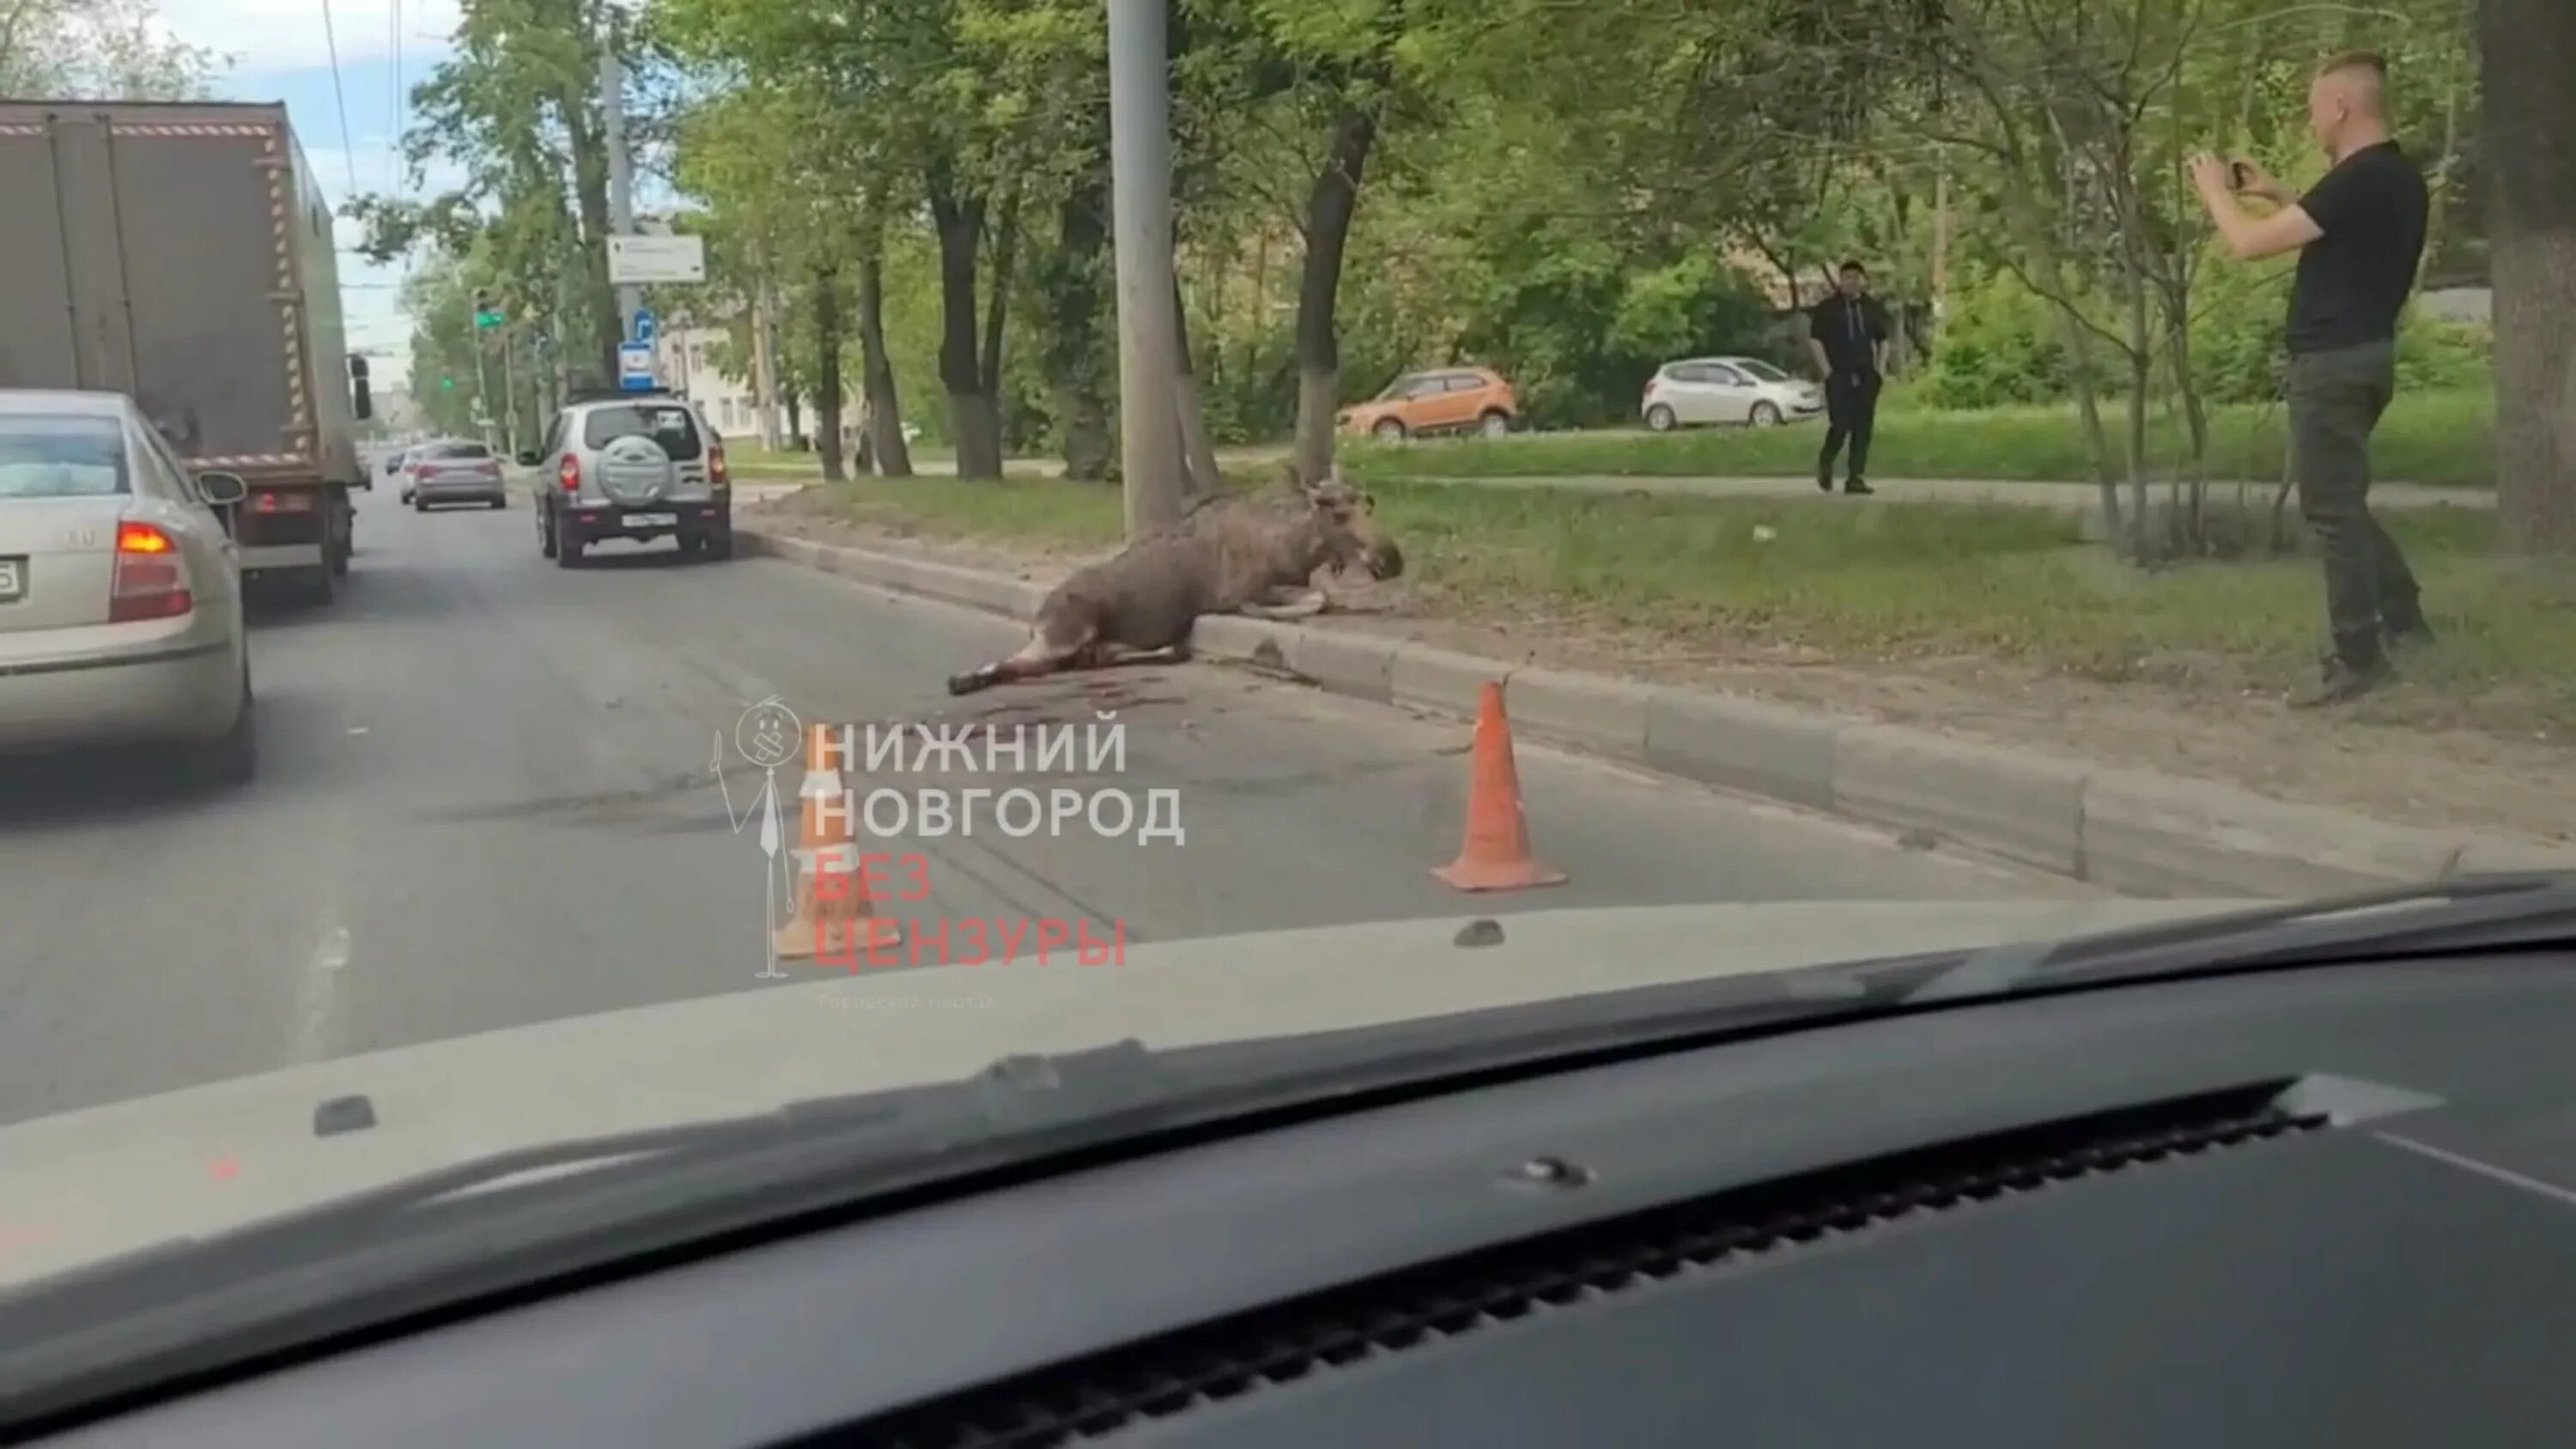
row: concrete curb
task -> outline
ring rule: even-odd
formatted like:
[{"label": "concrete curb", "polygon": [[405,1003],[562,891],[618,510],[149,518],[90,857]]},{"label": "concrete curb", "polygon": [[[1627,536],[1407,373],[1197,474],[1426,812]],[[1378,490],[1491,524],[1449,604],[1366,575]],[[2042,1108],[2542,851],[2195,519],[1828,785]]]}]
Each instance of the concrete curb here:
[{"label": "concrete curb", "polygon": [[[1192,640],[1200,656],[1286,670],[1334,693],[1469,719],[1484,681],[1504,680],[1516,728],[1537,738],[1690,780],[1948,841],[2133,895],[2178,896],[2238,893],[2300,898],[2498,870],[2576,869],[2576,850],[2537,840],[2386,824],[2348,811],[2284,802],[2216,782],[2102,766],[1748,698],[1496,661],[1362,633],[1220,615],[1200,620]],[[765,534],[737,523],[737,547],[835,575],[1027,620],[1049,585],[897,555]]]}]

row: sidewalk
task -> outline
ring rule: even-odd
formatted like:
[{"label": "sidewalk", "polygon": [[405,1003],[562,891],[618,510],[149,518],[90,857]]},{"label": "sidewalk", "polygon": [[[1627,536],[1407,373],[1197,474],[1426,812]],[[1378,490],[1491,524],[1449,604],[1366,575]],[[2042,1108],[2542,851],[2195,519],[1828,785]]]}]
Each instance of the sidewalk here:
[{"label": "sidewalk", "polygon": [[[1677,494],[1727,498],[1797,498],[1821,496],[1812,479],[1794,476],[1748,477],[1621,475],[1529,475],[1464,477],[1385,474],[1413,484],[1471,484],[1502,487],[1538,487]],[[2099,489],[2092,483],[1961,479],[1872,478],[1873,502],[2009,503],[2093,516],[2100,510]],[[2369,501],[2376,507],[2399,509],[2454,507],[2493,511],[2492,492],[2391,482],[2373,486]],[[2279,483],[2211,482],[2208,496],[2213,504],[2232,502],[2241,491],[2254,507],[2268,508]],[[2148,489],[2151,506],[2161,504],[2169,494],[2166,484],[2154,483]],[[2124,484],[2120,493],[2125,510],[2130,496]]]},{"label": "sidewalk", "polygon": [[[1804,498],[1821,496],[1811,479],[1793,476],[1536,475],[1472,476],[1416,475],[1372,469],[1370,479],[1413,484],[1565,489],[1626,493],[1677,494],[1721,498]],[[2049,508],[2091,520],[2099,519],[2099,491],[2093,483],[1893,477],[1869,480],[1876,496],[1863,502],[1997,503]],[[2495,495],[2485,490],[2441,488],[2398,482],[2375,484],[2369,499],[2375,507],[2407,510],[2452,507],[2492,513]],[[2253,508],[2269,509],[2278,482],[2211,482],[2208,496],[2214,505],[2230,504],[2241,494]],[[763,463],[737,468],[738,476],[768,480],[811,480],[819,477],[819,464],[803,466]],[[1060,461],[1026,457],[1006,463],[1008,477],[1055,477],[1062,473]],[[953,459],[924,460],[915,470],[918,476],[954,476]],[[1225,467],[1246,467],[1268,459],[1257,449],[1224,458]],[[2167,485],[2157,482],[2149,487],[2150,506],[2160,506],[2168,495]],[[2120,496],[2125,510],[2130,495],[2124,485]]]}]

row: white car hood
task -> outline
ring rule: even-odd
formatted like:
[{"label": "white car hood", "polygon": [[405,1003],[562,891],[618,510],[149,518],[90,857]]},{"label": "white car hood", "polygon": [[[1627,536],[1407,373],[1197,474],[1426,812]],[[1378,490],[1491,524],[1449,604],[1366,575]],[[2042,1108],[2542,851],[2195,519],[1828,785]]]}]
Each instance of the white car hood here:
[{"label": "white car hood", "polygon": [[[210,1234],[371,1186],[498,1152],[614,1132],[759,1113],[799,1100],[965,1078],[1007,1054],[1076,1052],[1133,1037],[1156,1049],[1352,1028],[1608,990],[2008,942],[2052,939],[2255,906],[2261,901],[1810,903],[1545,911],[1501,915],[1502,942],[1470,949],[1455,939],[1472,915],[1131,946],[1123,962],[1083,965],[1069,959],[860,973],[531,1025],[315,1064],[49,1117],[0,1129],[0,1287],[166,1241]],[[314,1130],[319,1105],[351,1095],[367,1099],[375,1125],[324,1137]]]}]

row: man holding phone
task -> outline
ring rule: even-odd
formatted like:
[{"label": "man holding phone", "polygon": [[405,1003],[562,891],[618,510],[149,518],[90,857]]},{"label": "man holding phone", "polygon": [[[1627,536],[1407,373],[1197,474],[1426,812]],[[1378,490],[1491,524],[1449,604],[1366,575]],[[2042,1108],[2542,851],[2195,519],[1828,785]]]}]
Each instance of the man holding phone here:
[{"label": "man holding phone", "polygon": [[1836,457],[1848,438],[1851,450],[1844,492],[1851,495],[1870,495],[1865,473],[1891,328],[1888,312],[1867,292],[1868,271],[1859,260],[1846,260],[1837,272],[1837,289],[1808,312],[1810,353],[1825,380],[1828,426],[1817,464],[1817,486],[1830,493]]},{"label": "man holding phone", "polygon": [[[2324,179],[2296,199],[2256,163],[2201,154],[2192,158],[2191,177],[2232,255],[2247,262],[2299,251],[2286,328],[2291,466],[2302,510],[2322,543],[2333,653],[2319,687],[2293,703],[2317,706],[2355,698],[2388,678],[2387,645],[2429,640],[2416,581],[2392,539],[2368,509],[2371,434],[2393,395],[2396,332],[2425,244],[2430,195],[2420,171],[2390,136],[2385,107],[2386,63],[2376,55],[2354,52],[2327,61],[2312,80],[2309,102],[2311,132],[2334,163]],[[2258,218],[2241,207],[2235,193],[2263,199],[2276,209]]]}]

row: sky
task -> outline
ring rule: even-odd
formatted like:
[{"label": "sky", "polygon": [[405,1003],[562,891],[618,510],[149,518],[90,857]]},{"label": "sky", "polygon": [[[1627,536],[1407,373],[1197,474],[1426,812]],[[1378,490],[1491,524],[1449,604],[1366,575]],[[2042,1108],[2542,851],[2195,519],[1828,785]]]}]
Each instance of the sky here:
[{"label": "sky", "polygon": [[[458,0],[161,0],[161,23],[175,36],[232,58],[214,87],[218,99],[285,103],[318,185],[336,213],[352,195],[405,187],[399,142],[398,99],[450,53]],[[408,370],[410,325],[398,307],[403,265],[376,266],[352,250],[360,235],[354,222],[338,221],[346,341],[352,352],[366,352],[379,385],[397,382]],[[429,178],[433,187],[453,183],[453,171]]]},{"label": "sky", "polygon": [[[399,145],[408,92],[450,55],[461,0],[159,0],[159,22],[171,35],[229,59],[214,83],[217,99],[284,103],[315,178],[336,214],[352,195],[390,191],[419,196],[452,188],[463,178],[452,162],[435,161],[418,186],[407,176]],[[350,352],[366,354],[378,386],[403,382],[409,368],[410,323],[400,309],[400,288],[407,264],[375,265],[355,250],[362,229],[344,217],[337,221],[345,335]],[[669,205],[667,190],[639,173],[635,201],[639,210]]]}]

